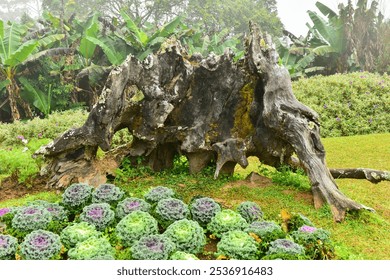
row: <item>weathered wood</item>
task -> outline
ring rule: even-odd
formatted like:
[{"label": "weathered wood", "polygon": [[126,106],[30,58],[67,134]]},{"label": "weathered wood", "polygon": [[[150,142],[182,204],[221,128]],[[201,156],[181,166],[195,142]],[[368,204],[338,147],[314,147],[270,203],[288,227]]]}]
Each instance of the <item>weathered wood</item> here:
[{"label": "weathered wood", "polygon": [[330,172],[332,176],[336,179],[348,178],[353,179],[365,179],[375,184],[376,184],[382,181],[390,181],[390,172],[365,168],[348,168],[344,169],[330,169]]},{"label": "weathered wood", "polygon": [[[263,36],[255,25],[251,24],[245,59],[234,62],[232,53],[228,51],[222,56],[210,55],[205,58],[199,55],[188,57],[178,42],[174,42],[160,51],[157,55],[149,55],[142,63],[130,55],[122,65],[112,70],[99,99],[92,109],[86,122],[82,127],[68,131],[48,145],[41,147],[34,155],[44,155],[48,163],[46,169],[51,179],[48,184],[54,187],[65,187],[73,181],[93,182],[104,181],[106,175],[119,165],[124,157],[133,158],[142,156],[146,164],[157,170],[171,168],[175,154],[187,155],[191,173],[198,172],[214,159],[216,163],[215,177],[224,172],[232,173],[237,162],[244,167],[248,164],[246,156],[257,156],[262,162],[276,166],[287,163],[293,152],[297,154],[311,181],[315,206],[319,207],[326,202],[330,204],[336,221],[343,220],[346,211],[368,208],[347,198],[338,188],[325,164],[325,152],[320,140],[318,117],[315,112],[297,101],[293,94],[289,75],[286,69],[278,65],[277,54],[269,36]],[[133,142],[116,150],[111,150],[111,142],[115,132],[126,127],[133,136]],[[95,159],[98,146],[107,153],[103,160]]]}]

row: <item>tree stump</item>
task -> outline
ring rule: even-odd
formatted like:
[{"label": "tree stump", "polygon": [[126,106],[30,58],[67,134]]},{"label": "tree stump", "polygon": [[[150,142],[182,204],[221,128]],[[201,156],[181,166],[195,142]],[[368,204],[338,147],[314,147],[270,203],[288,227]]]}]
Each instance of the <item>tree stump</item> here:
[{"label": "tree stump", "polygon": [[[320,207],[326,202],[330,204],[335,220],[342,221],[347,210],[370,209],[350,199],[340,192],[325,163],[325,152],[320,140],[318,114],[296,100],[292,90],[290,77],[287,70],[278,64],[277,53],[269,36],[261,34],[257,26],[250,24],[250,34],[247,40],[245,58],[235,62],[229,49],[222,57],[211,54],[205,58],[199,55],[188,56],[177,41],[165,47],[157,55],[150,55],[142,62],[130,55],[124,63],[111,71],[98,101],[93,107],[85,124],[80,128],[69,130],[49,144],[40,148],[34,156],[44,155],[48,163],[45,170],[51,179],[48,184],[54,187],[67,187],[71,182],[103,183],[107,175],[117,168],[125,157],[135,158],[141,156],[147,164],[157,171],[172,167],[174,156],[179,153],[188,157],[191,173],[199,172],[215,158],[216,165],[215,178],[222,172],[232,172],[236,163],[244,167],[248,164],[246,156],[257,156],[262,162],[275,166],[286,164],[293,153],[297,154],[311,182],[315,207]],[[133,142],[114,150],[110,147],[113,134],[126,127],[134,137]],[[98,146],[107,153],[103,160],[95,159]]]}]

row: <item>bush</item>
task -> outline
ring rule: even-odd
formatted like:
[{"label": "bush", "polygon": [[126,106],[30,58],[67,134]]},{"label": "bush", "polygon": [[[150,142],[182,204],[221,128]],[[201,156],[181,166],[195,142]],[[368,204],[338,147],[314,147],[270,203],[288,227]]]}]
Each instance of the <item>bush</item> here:
[{"label": "bush", "polygon": [[81,223],[76,223],[68,226],[64,229],[62,231],[60,235],[61,241],[64,246],[68,249],[75,247],[77,243],[83,242],[91,237],[100,237],[101,233],[96,230],[95,226],[86,222],[79,222]]},{"label": "bush", "polygon": [[12,228],[18,231],[23,232],[29,232],[40,229],[46,229],[52,220],[52,216],[50,212],[46,210],[43,206],[35,205],[30,205],[32,206],[27,206],[19,208],[14,216],[12,220]]},{"label": "bush", "polygon": [[192,219],[198,222],[202,227],[206,227],[207,225],[216,214],[217,213],[221,211],[221,208],[219,204],[215,202],[212,198],[207,197],[203,197],[201,198],[195,199],[191,202],[189,207],[192,217]]},{"label": "bush", "polygon": [[171,255],[170,260],[198,260],[200,259],[193,254],[189,253],[188,253],[181,251],[176,251]]},{"label": "bush", "polygon": [[305,259],[305,253],[304,248],[300,245],[290,240],[286,239],[278,239],[276,240],[271,242],[270,245],[269,249],[266,254],[266,257],[263,259],[279,259],[290,260]]},{"label": "bush", "polygon": [[156,234],[158,233],[158,224],[156,220],[148,213],[141,211],[136,211],[132,212],[126,216],[117,224],[116,229],[116,234],[118,238],[121,242],[123,246],[130,247],[138,240],[142,237],[145,236]]},{"label": "bush", "polygon": [[195,221],[185,219],[174,222],[170,225],[163,234],[171,239],[175,243],[177,250],[195,254],[203,251],[203,248],[206,243],[206,238],[202,227]]},{"label": "bush", "polygon": [[234,230],[244,230],[248,227],[248,223],[246,221],[241,215],[234,211],[229,209],[224,209],[216,214],[211,220],[207,226],[207,230],[217,237],[221,238],[223,233]]},{"label": "bush", "polygon": [[73,184],[67,188],[64,192],[62,196],[62,204],[67,208],[74,211],[80,210],[91,202],[93,188],[90,186],[86,184],[82,183],[75,183],[77,184]]},{"label": "bush", "polygon": [[189,214],[189,210],[187,205],[185,203],[178,199],[172,198],[165,198],[167,199],[163,199],[158,202],[155,211],[156,217],[158,221],[163,228],[166,228],[171,224],[176,221],[188,218]]},{"label": "bush", "polygon": [[101,184],[93,191],[92,196],[92,202],[95,203],[101,203],[116,204],[123,198],[124,194],[124,193],[121,189],[116,186],[112,184]]},{"label": "bush", "polygon": [[46,260],[58,258],[62,245],[61,246],[60,238],[58,235],[48,231],[42,230],[37,230],[32,232],[26,236],[24,241],[20,244],[20,253],[22,258],[26,260]]},{"label": "bush", "polygon": [[366,72],[358,72],[346,74],[338,74],[330,76],[317,76],[306,79],[301,79],[293,83],[293,90],[298,100],[317,111],[320,117],[321,125],[321,135],[324,137],[332,137],[376,133],[385,133],[390,132],[390,127],[388,124],[388,113],[390,109],[390,77],[385,74],[383,76]]},{"label": "bush", "polygon": [[257,220],[262,220],[263,214],[263,213],[260,207],[254,202],[248,201],[244,201],[246,202],[242,202],[237,208],[237,212],[249,223],[251,223]]},{"label": "bush", "polygon": [[104,230],[114,222],[115,218],[115,212],[111,209],[109,204],[107,203],[94,203],[83,208],[83,212],[80,215],[80,220],[91,224],[95,226],[97,230],[102,231]]},{"label": "bush", "polygon": [[253,238],[244,231],[240,231],[234,230],[235,231],[230,231],[222,235],[221,239],[217,245],[217,255],[227,257],[231,259],[246,260],[254,260],[258,259],[259,254],[259,250],[256,242],[254,238]]},{"label": "bush", "polygon": [[175,245],[170,239],[163,235],[150,235],[143,237],[132,246],[131,249],[133,259],[138,260],[168,260],[169,257],[175,249]]},{"label": "bush", "polygon": [[69,259],[74,260],[115,260],[115,249],[111,245],[109,241],[106,238],[93,236],[86,240],[76,244],[76,246],[68,251],[68,255]]},{"label": "bush", "polygon": [[116,208],[116,214],[119,219],[121,219],[130,213],[137,210],[146,212],[150,212],[151,208],[151,205],[144,200],[139,198],[135,198],[131,197],[132,198],[127,198],[120,202],[118,204]]},{"label": "bush", "polygon": [[175,192],[171,189],[166,187],[160,186],[156,186],[158,187],[153,188],[148,192],[146,193],[144,197],[146,201],[152,204],[156,203],[162,199],[171,198],[175,197]]},{"label": "bush", "polygon": [[17,238],[14,237],[9,235],[4,235],[0,234],[0,260],[14,260],[15,258],[15,254],[18,246],[18,242]]}]

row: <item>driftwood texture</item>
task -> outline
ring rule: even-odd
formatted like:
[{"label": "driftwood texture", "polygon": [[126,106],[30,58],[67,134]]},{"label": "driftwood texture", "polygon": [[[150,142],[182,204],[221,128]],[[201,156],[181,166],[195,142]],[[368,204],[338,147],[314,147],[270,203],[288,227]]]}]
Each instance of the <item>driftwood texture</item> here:
[{"label": "driftwood texture", "polygon": [[[320,207],[326,202],[330,204],[335,220],[342,221],[347,210],[369,209],[345,196],[338,188],[325,163],[325,152],[320,140],[318,114],[298,101],[293,94],[288,70],[278,65],[276,51],[269,36],[261,34],[257,26],[250,24],[251,33],[247,41],[245,59],[233,62],[233,54],[228,51],[222,56],[209,55],[206,59],[199,55],[189,57],[177,42],[172,42],[155,55],[150,55],[142,62],[131,56],[120,66],[112,70],[100,97],[83,126],[68,131],[48,145],[40,148],[34,155],[44,155],[48,163],[45,170],[51,180],[47,183],[54,187],[67,187],[70,183],[79,181],[96,185],[105,181],[108,174],[118,167],[124,157],[134,158],[142,156],[147,164],[155,170],[161,170],[172,167],[174,156],[179,153],[188,157],[190,172],[197,172],[215,160],[216,164],[215,178],[222,172],[232,173],[235,165],[247,166],[247,156],[257,156],[262,162],[275,166],[286,164],[295,151],[311,181],[315,207]],[[128,128],[134,138],[133,142],[114,150],[110,148],[112,138],[115,132],[124,128]],[[98,147],[107,152],[104,160],[96,160],[96,154]]]}]

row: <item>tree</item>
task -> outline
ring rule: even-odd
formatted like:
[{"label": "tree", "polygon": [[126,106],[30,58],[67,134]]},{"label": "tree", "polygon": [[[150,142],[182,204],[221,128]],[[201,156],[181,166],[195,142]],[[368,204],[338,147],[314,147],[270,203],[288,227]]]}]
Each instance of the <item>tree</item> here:
[{"label": "tree", "polygon": [[20,21],[22,18],[24,14],[31,15],[39,16],[41,12],[39,2],[39,0],[2,0],[0,4],[0,18],[4,21]]}]

